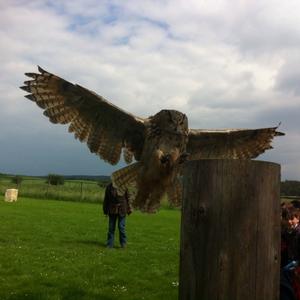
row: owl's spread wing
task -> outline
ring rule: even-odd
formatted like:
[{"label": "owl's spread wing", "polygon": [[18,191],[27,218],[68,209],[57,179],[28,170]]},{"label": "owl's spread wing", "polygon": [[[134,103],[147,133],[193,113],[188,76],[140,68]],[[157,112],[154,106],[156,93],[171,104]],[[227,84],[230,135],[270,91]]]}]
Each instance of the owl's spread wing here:
[{"label": "owl's spread wing", "polygon": [[272,128],[252,129],[236,129],[214,130],[201,130],[189,129],[189,140],[187,146],[187,152],[190,153],[189,160],[203,159],[247,159],[254,158],[268,149],[272,149],[271,142],[274,136],[285,134],[276,131],[277,127]]},{"label": "owl's spread wing", "polygon": [[140,158],[144,142],[145,127],[143,119],[134,116],[118,108],[99,95],[80,86],[71,83],[38,67],[39,73],[26,73],[32,80],[23,82],[26,85],[20,88],[30,93],[26,97],[34,102],[44,110],[44,115],[47,116],[52,123],[69,124],[69,132],[74,132],[75,138],[86,142],[91,152],[97,154],[104,160],[112,164],[116,164],[119,160],[123,147],[125,159],[127,163],[131,162],[133,155],[136,160]]}]

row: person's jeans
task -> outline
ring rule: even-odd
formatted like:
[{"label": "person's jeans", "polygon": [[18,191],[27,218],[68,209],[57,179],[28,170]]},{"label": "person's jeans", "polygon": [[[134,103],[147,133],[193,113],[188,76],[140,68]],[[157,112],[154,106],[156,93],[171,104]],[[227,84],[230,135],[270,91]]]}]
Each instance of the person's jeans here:
[{"label": "person's jeans", "polygon": [[119,237],[119,239],[121,247],[124,247],[126,244],[126,239],[125,224],[126,216],[114,215],[109,215],[109,223],[107,241],[107,247],[113,247],[114,245],[114,235],[116,226],[116,222],[118,221]]}]

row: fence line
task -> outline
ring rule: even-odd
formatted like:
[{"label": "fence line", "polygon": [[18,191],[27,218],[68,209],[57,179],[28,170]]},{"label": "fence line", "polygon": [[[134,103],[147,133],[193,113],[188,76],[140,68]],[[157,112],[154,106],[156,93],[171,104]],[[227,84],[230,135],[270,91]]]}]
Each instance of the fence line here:
[{"label": "fence line", "polygon": [[43,199],[51,199],[73,201],[96,202],[102,202],[104,194],[104,188],[105,184],[104,181],[101,187],[98,182],[93,181],[71,180],[65,180],[63,185],[51,185],[47,182],[47,178],[23,178],[20,184],[16,184],[12,182],[12,178],[8,177],[0,177],[0,192],[4,195],[6,189],[11,188],[18,188],[20,196],[27,197]]}]

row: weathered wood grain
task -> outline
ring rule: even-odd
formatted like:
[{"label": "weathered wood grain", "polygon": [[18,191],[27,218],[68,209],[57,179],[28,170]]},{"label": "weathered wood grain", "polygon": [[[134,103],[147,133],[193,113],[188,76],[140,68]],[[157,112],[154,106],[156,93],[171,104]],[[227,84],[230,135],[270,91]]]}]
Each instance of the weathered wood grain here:
[{"label": "weathered wood grain", "polygon": [[244,160],[200,160],[187,163],[184,172],[184,184],[181,230],[180,273],[179,300],[259,300],[268,299],[277,300],[279,296],[280,236],[280,166],[276,164],[267,162]]}]

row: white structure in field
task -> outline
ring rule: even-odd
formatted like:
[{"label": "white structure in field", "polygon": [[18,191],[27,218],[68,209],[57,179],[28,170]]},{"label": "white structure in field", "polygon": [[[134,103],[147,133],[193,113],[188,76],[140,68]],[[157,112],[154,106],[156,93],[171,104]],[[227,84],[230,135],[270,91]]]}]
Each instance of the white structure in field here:
[{"label": "white structure in field", "polygon": [[5,201],[10,202],[17,201],[18,193],[18,189],[7,189],[5,193]]}]

